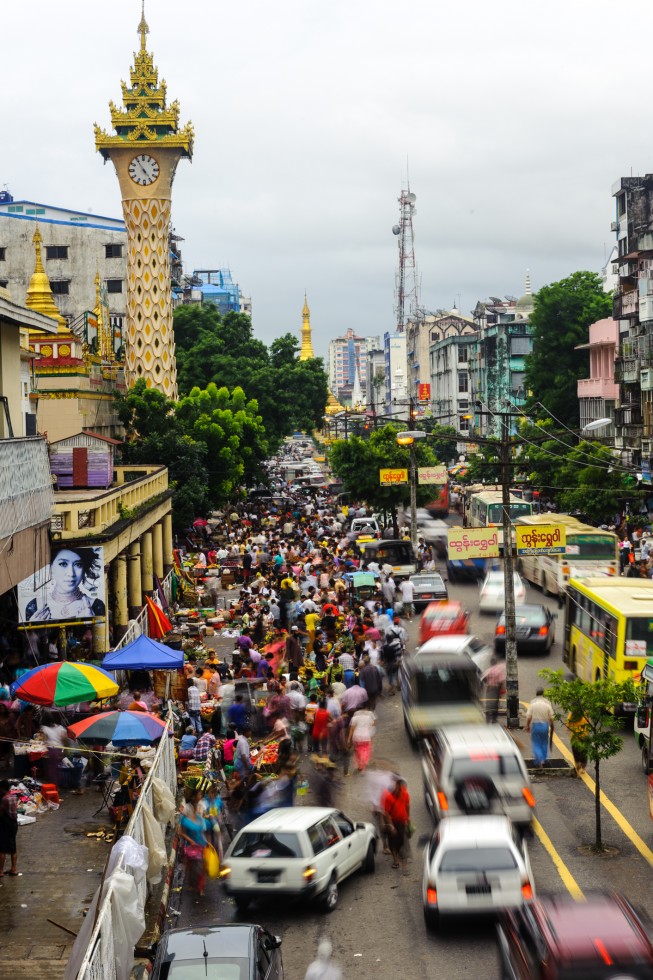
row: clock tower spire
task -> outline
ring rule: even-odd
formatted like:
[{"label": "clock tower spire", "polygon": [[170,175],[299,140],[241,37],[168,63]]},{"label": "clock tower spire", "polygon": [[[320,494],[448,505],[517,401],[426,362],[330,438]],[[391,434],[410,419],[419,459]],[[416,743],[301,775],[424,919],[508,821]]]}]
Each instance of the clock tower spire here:
[{"label": "clock tower spire", "polygon": [[115,134],[109,134],[95,124],[96,149],[114,164],[120,187],[127,234],[127,325],[125,351],[127,384],[132,385],[141,377],[173,399],[177,397],[175,349],[173,328],[169,252],[169,240],[172,184],[178,162],[183,157],[192,158],[194,133],[191,124],[179,127],[179,105],[176,101],[167,106],[165,81],[159,79],[152,55],[147,49],[148,25],[145,21],[144,0],[139,26],[140,48],[134,55],[134,64],[130,71],[130,84],[122,83],[123,108],[110,102],[111,121]]}]

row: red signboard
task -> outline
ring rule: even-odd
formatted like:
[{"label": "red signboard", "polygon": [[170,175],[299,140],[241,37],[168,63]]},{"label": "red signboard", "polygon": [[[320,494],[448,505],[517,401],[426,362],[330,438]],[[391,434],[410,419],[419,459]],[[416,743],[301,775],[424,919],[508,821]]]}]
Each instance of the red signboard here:
[{"label": "red signboard", "polygon": [[429,383],[423,383],[418,385],[418,400],[428,402],[430,399],[430,393],[431,387]]}]

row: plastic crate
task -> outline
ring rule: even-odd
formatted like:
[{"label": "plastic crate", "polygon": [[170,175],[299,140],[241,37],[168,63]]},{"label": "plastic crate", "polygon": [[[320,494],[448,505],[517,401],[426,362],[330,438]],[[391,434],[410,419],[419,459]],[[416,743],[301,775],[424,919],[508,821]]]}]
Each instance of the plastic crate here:
[{"label": "plastic crate", "polygon": [[63,789],[77,789],[81,787],[81,783],[83,771],[81,768],[64,766],[60,765],[58,768],[58,777],[59,787]]}]

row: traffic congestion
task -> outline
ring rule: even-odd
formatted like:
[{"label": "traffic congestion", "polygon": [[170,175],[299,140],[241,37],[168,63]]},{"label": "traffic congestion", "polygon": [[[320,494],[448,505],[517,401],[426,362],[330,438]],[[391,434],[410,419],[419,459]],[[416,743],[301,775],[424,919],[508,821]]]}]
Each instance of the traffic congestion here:
[{"label": "traffic congestion", "polygon": [[[219,776],[219,874],[192,890],[189,876],[177,888],[168,914],[187,969],[196,962],[199,976],[250,976],[219,965],[209,946],[187,938],[217,929],[241,943],[240,959],[258,962],[256,977],[464,977],[475,971],[488,978],[653,978],[649,884],[653,864],[647,784],[650,716],[647,710],[625,705],[624,749],[601,764],[606,851],[593,853],[595,802],[591,764],[582,758],[582,728],[567,725],[545,695],[544,667],[592,680],[606,655],[616,676],[644,667],[648,653],[647,585],[620,576],[616,536],[559,515],[573,550],[538,563],[522,561],[514,577],[521,727],[507,730],[505,709],[505,614],[501,560],[450,560],[442,543],[450,526],[492,524],[490,493],[443,519],[421,510],[417,553],[412,549],[406,520],[397,539],[386,516],[343,494],[310,440],[289,439],[268,466],[266,486],[251,488],[246,501],[233,510],[219,560],[231,562],[236,583],[225,599],[234,609],[235,650],[223,655],[222,726],[212,747]],[[245,682],[267,687],[264,727],[252,736],[253,720],[235,694]],[[252,760],[267,737],[276,737],[283,760],[262,784]],[[160,954],[155,970],[162,978],[196,975],[175,968],[175,955]],[[538,516],[523,498],[511,518],[538,526]],[[233,765],[226,764],[225,741],[235,743]],[[269,655],[270,637],[284,641]]]}]

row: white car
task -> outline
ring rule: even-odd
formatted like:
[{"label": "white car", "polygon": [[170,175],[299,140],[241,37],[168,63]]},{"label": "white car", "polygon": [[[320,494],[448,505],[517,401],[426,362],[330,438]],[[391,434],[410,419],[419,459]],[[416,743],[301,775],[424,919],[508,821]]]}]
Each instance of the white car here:
[{"label": "white car", "polygon": [[424,918],[427,928],[437,928],[445,916],[495,913],[505,909],[519,907],[533,900],[535,891],[526,842],[521,839],[506,816],[452,816],[442,821],[425,850],[422,890]]},{"label": "white car", "polygon": [[478,637],[465,634],[444,634],[429,639],[417,649],[414,656],[437,654],[452,656],[460,656],[467,654],[476,666],[480,675],[490,667],[493,656],[493,651],[487,644]]},{"label": "white car", "polygon": [[374,870],[377,839],[374,824],[352,821],[337,809],[307,806],[276,808],[259,817],[240,830],[227,850],[221,874],[227,893],[234,898],[239,911],[245,911],[253,899],[297,898],[303,900],[319,898],[327,912],[333,911],[338,903],[338,884],[359,868],[371,874]]},{"label": "white car", "polygon": [[[505,607],[505,598],[504,575],[503,570],[492,570],[487,573],[480,587],[479,608],[480,613],[491,613],[502,612]],[[526,592],[525,583],[517,572],[513,574],[515,605],[525,604],[526,599]]]}]

